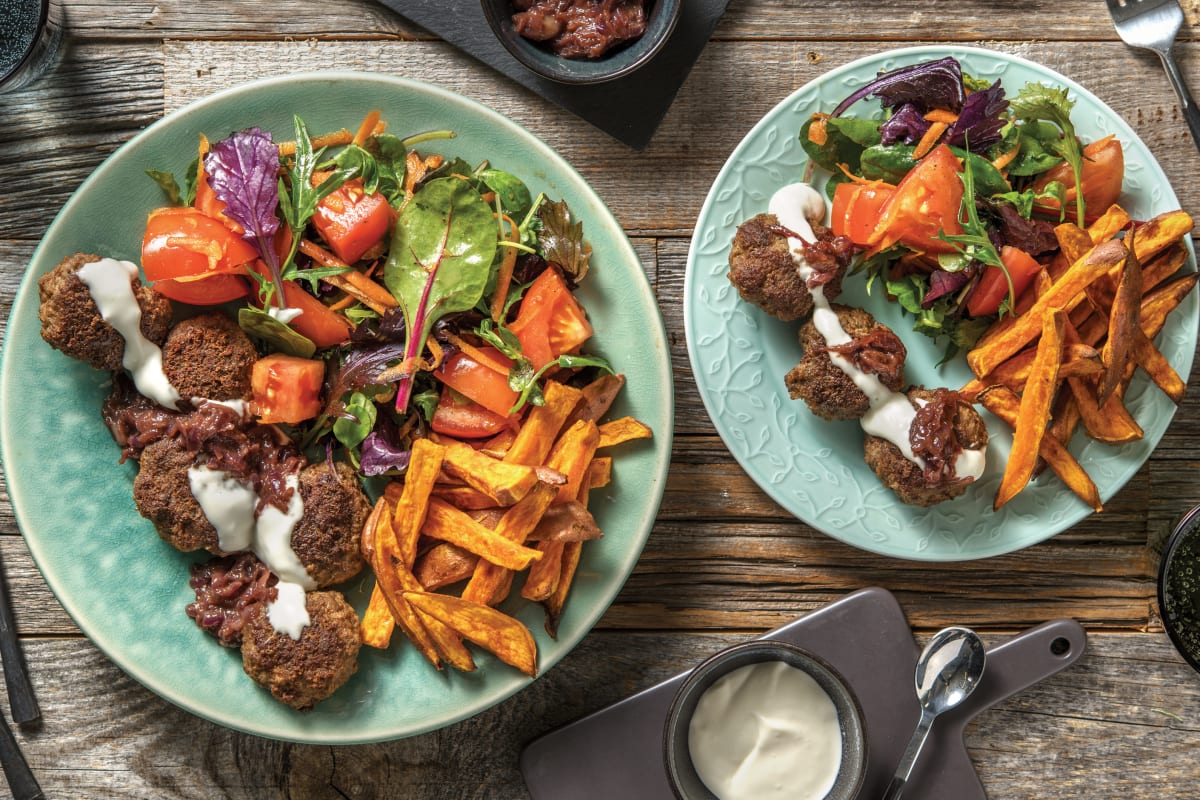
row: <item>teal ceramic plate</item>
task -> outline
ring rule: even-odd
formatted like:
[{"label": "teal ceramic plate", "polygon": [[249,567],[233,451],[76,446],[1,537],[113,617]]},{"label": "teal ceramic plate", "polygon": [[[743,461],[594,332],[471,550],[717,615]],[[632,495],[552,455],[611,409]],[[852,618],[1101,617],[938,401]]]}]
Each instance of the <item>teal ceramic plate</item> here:
[{"label": "teal ceramic plate", "polygon": [[[1113,132],[1124,145],[1126,172],[1121,203],[1135,219],[1178,208],[1178,202],[1156,160],[1128,124],[1087,90],[1050,69],[1012,55],[974,48],[932,46],[889,51],[848,64],[798,89],[773,109],[747,134],[719,173],[701,211],[690,250],[685,286],[685,324],[690,361],[706,407],[728,448],[752,478],[779,504],[808,524],[844,542],[888,556],[936,561],[982,558],[1020,549],[1041,541],[1075,524],[1092,511],[1048,472],[996,514],[991,507],[1012,440],[1009,430],[989,415],[992,442],[985,476],[963,497],[927,510],[900,504],[862,461],[862,435],[856,423],[827,423],[811,415],[802,402],[790,400],[782,378],[800,359],[796,323],[782,323],[741,300],[726,278],[729,249],[737,224],[766,209],[770,196],[780,186],[803,179],[807,158],[796,135],[812,112],[832,110],[840,100],[884,70],[950,55],[959,59],[966,72],[989,79],[1001,78],[1011,94],[1030,81],[1067,87],[1076,104],[1072,119],[1085,142]],[[1107,502],[1142,465],[1160,439],[1175,411],[1174,403],[1138,374],[1126,400],[1145,432],[1144,440],[1116,448],[1077,437],[1072,448]],[[941,349],[913,329],[896,304],[886,302],[879,290],[868,297],[860,277],[847,280],[841,302],[862,306],[901,335],[909,352],[905,376],[914,385],[961,387],[971,375],[961,357],[938,369]],[[1180,375],[1188,376],[1197,336],[1197,299],[1195,291],[1172,316],[1158,343]],[[1185,269],[1195,270],[1194,255]]]},{"label": "teal ceramic plate", "polygon": [[[356,126],[368,109],[380,108],[392,131],[403,135],[433,129],[453,128],[457,139],[425,144],[421,150],[492,163],[525,178],[533,191],[564,198],[583,221],[594,250],[593,267],[580,293],[597,330],[592,349],[610,359],[629,381],[614,413],[635,415],[654,428],[654,441],[617,452],[612,490],[594,497],[593,508],[606,536],[587,547],[555,642],[544,633],[541,608],[515,602],[511,607],[536,635],[541,672],[550,668],[578,643],[608,607],[638,558],[652,526],[664,486],[672,433],[673,407],[668,348],[656,301],[629,241],[601,200],[566,162],[541,141],[497,113],[447,91],[412,81],[356,73],[321,73],[253,83],[215,95],[168,116],[123,146],[85,181],[48,230],[34,257],[12,311],[0,374],[0,437],[9,489],[20,527],[48,584],[84,632],[126,672],[168,700],[222,725],[269,737],[310,743],[348,743],[387,740],[433,730],[482,711],[527,686],[530,680],[479,650],[476,673],[437,673],[399,636],[388,651],[364,650],[357,676],[312,712],[298,713],[278,703],[243,674],[238,652],[222,648],[183,614],[189,599],[188,566],[194,559],[167,547],[135,510],[130,493],[135,466],[118,464],[119,451],[98,416],[109,378],[48,348],[39,337],[37,278],[74,251],[86,251],[137,260],[146,213],[163,202],[159,188],[143,173],[147,168],[184,171],[193,157],[200,131],[215,139],[254,124],[290,140],[293,114],[300,113],[314,133]],[[368,577],[346,588],[361,614],[373,581]]]}]

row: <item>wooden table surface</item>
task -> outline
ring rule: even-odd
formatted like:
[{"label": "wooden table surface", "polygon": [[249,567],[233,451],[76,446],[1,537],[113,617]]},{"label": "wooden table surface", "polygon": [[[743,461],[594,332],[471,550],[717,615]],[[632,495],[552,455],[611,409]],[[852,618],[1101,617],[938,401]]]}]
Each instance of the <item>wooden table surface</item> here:
[{"label": "wooden table surface", "polygon": [[[1089,650],[1074,667],[979,717],[969,730],[968,748],[992,800],[1031,798],[1188,798],[1200,796],[1200,679],[1171,648],[1159,622],[1154,580],[1162,544],[1174,519],[1200,500],[1196,449],[1200,442],[1200,394],[1192,390],[1152,458],[1100,514],[1036,547],[984,561],[932,565],[875,556],[829,539],[781,511],[738,467],[714,431],[697,394],[686,355],[681,303],[688,240],[702,199],[728,153],[758,118],[796,87],[849,60],[886,48],[924,42],[976,43],[1037,60],[1088,87],[1135,126],[1168,174],[1186,210],[1200,211],[1200,162],[1158,61],[1119,42],[1099,0],[912,2],[734,0],[648,149],[631,150],[368,0],[251,2],[64,0],[71,35],[64,61],[46,81],[0,99],[0,320],[6,315],[35,245],[70,193],[112,150],[150,123],[193,99],[252,78],[312,68],[350,67],[425,79],[484,102],[530,129],[565,156],[598,191],[630,234],[658,296],[671,342],[677,408],[674,452],[666,493],[645,553],[612,608],[576,651],[519,695],[470,720],[432,734],[384,744],[340,748],[286,744],[232,732],[180,711],[127,677],[84,638],[47,589],[20,536],[7,495],[0,487],[0,554],[44,717],[16,733],[49,798],[111,798],[519,798],[528,796],[516,764],[521,745],[543,732],[674,674],[707,653],[795,618],[863,586],[882,586],[896,594],[919,638],[948,623],[974,626],[993,642],[1050,618],[1075,617],[1089,630]],[[1184,0],[1189,19],[1179,49],[1184,71],[1200,91],[1200,50],[1191,41],[1200,3]]]}]

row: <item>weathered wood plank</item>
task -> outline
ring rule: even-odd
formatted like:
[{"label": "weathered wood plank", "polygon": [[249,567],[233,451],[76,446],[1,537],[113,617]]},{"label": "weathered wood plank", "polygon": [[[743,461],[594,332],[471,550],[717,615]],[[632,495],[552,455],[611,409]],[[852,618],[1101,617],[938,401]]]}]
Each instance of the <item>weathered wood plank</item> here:
[{"label": "weathered wood plank", "polygon": [[[804,55],[810,47],[792,42],[714,42],[705,50],[647,150],[632,156],[628,148],[513,83],[478,80],[478,64],[445,44],[425,42],[198,42],[167,43],[165,77],[169,110],[221,88],[262,76],[294,72],[300,63],[307,68],[347,68],[370,69],[431,81],[483,102],[530,129],[564,155],[600,193],[625,229],[638,234],[690,236],[701,201],[723,163],[750,126],[791,91],[838,65],[879,50],[882,43],[823,42],[820,63],[810,64]],[[1171,179],[1185,207],[1200,206],[1200,189],[1190,177],[1200,165],[1200,158],[1180,119],[1176,101],[1157,64],[1129,58],[1123,44],[1097,43],[1072,47],[1057,43],[996,42],[996,48],[1035,59],[1088,86],[1135,125]],[[1194,57],[1200,68],[1200,47]]]},{"label": "weathered wood plank", "polygon": [[[565,112],[507,81],[479,82],[477,63],[445,44],[420,41],[383,42],[171,42],[161,54],[155,46],[83,44],[69,51],[65,64],[43,84],[0,100],[8,123],[0,133],[15,190],[0,194],[0,213],[6,214],[6,237],[36,237],[76,185],[117,145],[162,114],[160,75],[166,69],[166,105],[172,109],[224,87],[267,74],[290,73],[298,68],[349,67],[422,77],[480,100],[528,127],[559,150],[586,176],[629,231],[689,237],[701,200],[726,157],[752,123],[792,90],[830,68],[879,49],[875,44],[830,43],[818,64],[808,64],[802,47],[791,42],[713,43],[704,53],[648,150],[636,156],[636,169],[631,168],[628,149]],[[998,47],[1043,61],[1089,86],[1102,87],[1101,96],[1136,125],[1174,183],[1185,206],[1196,206],[1200,191],[1188,178],[1200,163],[1179,119],[1175,101],[1156,63],[1121,63],[1120,45],[1095,45],[1105,52],[1080,64],[1072,49],[1050,44],[1031,46],[998,43]],[[712,103],[712,97],[737,97],[736,103]],[[664,191],[663,176],[670,175],[672,191]]]},{"label": "weathered wood plank", "polygon": [[128,44],[118,47],[92,43],[69,48],[60,66],[32,87],[0,98],[0,148],[6,183],[0,194],[0,218],[4,218],[3,239],[38,239],[80,182],[125,140],[163,115],[161,46]]},{"label": "weathered wood plank", "polygon": [[[173,707],[133,682],[90,645],[80,640],[37,640],[26,647],[43,716],[42,726],[16,733],[48,796],[65,798],[275,798],[422,798],[426,800],[528,797],[516,761],[525,742],[557,726],[652,685],[742,637],[731,635],[665,635],[600,633],[588,637],[575,652],[522,693],[475,718],[432,734],[389,743],[337,748],[286,744],[230,732]],[[1075,666],[980,716],[968,731],[967,745],[991,799],[1002,800],[1047,797],[1087,800],[1100,796],[1143,800],[1191,796],[1200,770],[1193,756],[1199,730],[1192,712],[1200,698],[1200,680],[1171,650],[1162,634],[1091,634],[1087,652]],[[989,644],[1006,637],[990,635]]]},{"label": "weathered wood plank", "polygon": [[[1117,40],[1107,15],[1088,0],[1068,0],[1050,7],[1036,2],[998,4],[984,0],[968,0],[956,3],[954,13],[947,14],[942,4],[929,0],[901,5],[863,5],[853,0],[829,0],[817,11],[801,9],[788,0],[733,0],[715,33],[717,39],[774,39],[819,40],[856,39],[864,29],[897,46],[905,45],[916,35],[944,41],[978,42],[990,39],[1024,38],[1034,28],[1041,38],[1066,41]],[[110,5],[102,2],[72,2],[69,21],[73,34],[82,38],[266,38],[317,37],[329,39],[380,38],[429,38],[429,34],[378,3],[360,0],[318,6],[293,0],[266,5],[245,0],[234,0],[197,15],[193,4],[179,0],[154,3],[127,3],[121,15],[115,19]],[[1192,36],[1199,16],[1192,3],[1183,3],[1190,23],[1183,36]]]}]

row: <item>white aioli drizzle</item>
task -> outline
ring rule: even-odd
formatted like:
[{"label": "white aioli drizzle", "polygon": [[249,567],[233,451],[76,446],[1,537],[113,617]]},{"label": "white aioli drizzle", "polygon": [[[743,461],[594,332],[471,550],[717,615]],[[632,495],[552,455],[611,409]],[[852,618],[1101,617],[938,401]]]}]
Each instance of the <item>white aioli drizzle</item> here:
[{"label": "white aioli drizzle", "polygon": [[717,679],[699,699],[689,725],[688,743],[690,756],[701,780],[721,800],[822,800],[836,781],[842,758],[842,738],[837,710],[831,698],[809,674],[780,660],[745,665]]},{"label": "white aioli drizzle", "polygon": [[78,277],[87,287],[102,317],[125,339],[122,364],[131,374],[138,392],[165,407],[175,409],[180,396],[163,372],[161,349],[141,333],[141,310],[133,291],[132,279],[139,275],[137,266],[127,261],[104,258],[84,265],[77,272]]},{"label": "white aioli drizzle", "polygon": [[[869,409],[860,420],[863,431],[894,444],[908,460],[924,468],[924,460],[913,452],[909,432],[917,412],[906,395],[890,390],[876,375],[860,371],[846,356],[830,351],[830,359],[868,397]],[[788,237],[788,243],[800,277],[806,284],[813,271],[804,256],[802,239],[811,242],[816,238],[810,223],[820,221],[825,215],[825,201],[815,189],[806,183],[797,183],[782,187],[771,198],[768,208],[782,226],[801,238]],[[814,303],[813,320],[815,327],[830,347],[849,343],[852,339],[842,327],[824,292],[824,286],[809,286]],[[980,479],[986,463],[985,449],[964,449],[955,460],[955,475]]]},{"label": "white aioli drizzle", "polygon": [[[310,621],[304,591],[317,587],[290,546],[291,532],[304,513],[296,476],[288,477],[287,484],[293,491],[286,513],[269,504],[255,517],[259,498],[250,485],[224,472],[203,467],[191,467],[188,472],[190,490],[218,534],[218,545],[224,552],[252,551],[279,579],[276,599],[268,605],[268,618],[274,629],[297,640]],[[125,340],[123,365],[132,375],[137,391],[163,406],[176,409],[180,396],[163,372],[161,349],[141,334],[141,312],[130,280],[138,275],[138,267],[127,261],[104,258],[81,267],[76,274],[87,287],[101,315]],[[248,408],[243,400],[221,401],[192,398],[193,405],[210,402],[228,407],[244,419]],[[286,322],[301,314],[300,309],[281,309],[276,317]]]},{"label": "white aioli drizzle", "polygon": [[302,309],[291,307],[280,308],[272,306],[267,309],[268,315],[282,323],[287,324],[303,313]]},{"label": "white aioli drizzle", "polygon": [[200,397],[191,397],[192,406],[198,408],[203,404],[208,403],[221,406],[228,408],[237,414],[240,418],[244,419],[248,416],[249,408],[247,401],[239,399],[225,400],[216,400]]},{"label": "white aioli drizzle", "polygon": [[218,545],[224,552],[252,551],[279,579],[276,598],[268,606],[268,619],[275,630],[297,640],[310,621],[306,606],[305,590],[315,589],[316,585],[291,546],[292,531],[303,515],[303,504],[296,476],[289,476],[285,483],[293,491],[286,513],[267,503],[255,517],[259,498],[250,485],[222,471],[194,465],[188,471],[189,484],[193,495],[218,534]]}]

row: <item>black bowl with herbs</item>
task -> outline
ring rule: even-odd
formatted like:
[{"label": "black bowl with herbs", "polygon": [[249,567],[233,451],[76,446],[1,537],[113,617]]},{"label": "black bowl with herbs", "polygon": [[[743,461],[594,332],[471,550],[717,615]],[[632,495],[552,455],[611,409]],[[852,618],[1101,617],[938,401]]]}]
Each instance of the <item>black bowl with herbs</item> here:
[{"label": "black bowl with herbs", "polygon": [[681,9],[681,0],[620,0],[614,3],[603,3],[598,0],[575,0],[564,8],[562,3],[543,3],[538,0],[481,0],[482,9],[495,35],[512,56],[525,67],[544,78],[564,84],[598,84],[629,75],[650,61],[664,46],[674,29]]}]

